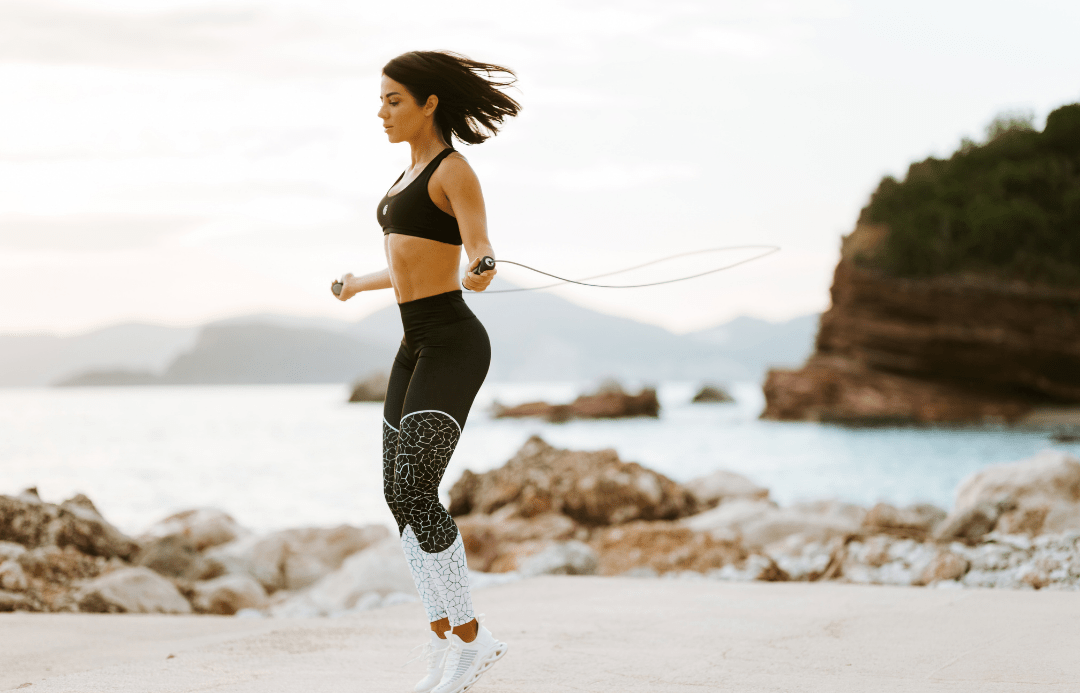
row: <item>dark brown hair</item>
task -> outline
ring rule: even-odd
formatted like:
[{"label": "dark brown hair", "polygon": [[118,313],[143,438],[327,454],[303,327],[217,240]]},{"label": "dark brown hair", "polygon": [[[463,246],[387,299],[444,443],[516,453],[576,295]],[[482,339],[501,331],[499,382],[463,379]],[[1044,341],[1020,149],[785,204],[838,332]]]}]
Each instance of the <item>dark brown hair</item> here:
[{"label": "dark brown hair", "polygon": [[[478,144],[496,134],[505,117],[514,116],[521,110],[520,104],[502,91],[516,82],[516,74],[510,69],[496,65],[474,61],[465,56],[448,51],[415,51],[402,54],[389,61],[383,68],[383,74],[403,85],[419,105],[423,105],[432,93],[439,98],[435,114],[435,125],[449,145],[454,136],[468,144]],[[491,78],[498,73],[506,76],[500,79]]]}]

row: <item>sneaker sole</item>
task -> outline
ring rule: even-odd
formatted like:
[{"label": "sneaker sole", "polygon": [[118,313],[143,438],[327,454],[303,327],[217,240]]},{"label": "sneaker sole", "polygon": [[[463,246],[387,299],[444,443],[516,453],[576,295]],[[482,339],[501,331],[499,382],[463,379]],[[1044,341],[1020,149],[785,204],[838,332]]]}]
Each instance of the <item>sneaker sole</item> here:
[{"label": "sneaker sole", "polygon": [[508,650],[508,645],[500,641],[491,652],[482,662],[474,673],[459,687],[446,691],[446,693],[463,693],[475,684],[483,674],[487,672],[495,663],[505,655]]}]

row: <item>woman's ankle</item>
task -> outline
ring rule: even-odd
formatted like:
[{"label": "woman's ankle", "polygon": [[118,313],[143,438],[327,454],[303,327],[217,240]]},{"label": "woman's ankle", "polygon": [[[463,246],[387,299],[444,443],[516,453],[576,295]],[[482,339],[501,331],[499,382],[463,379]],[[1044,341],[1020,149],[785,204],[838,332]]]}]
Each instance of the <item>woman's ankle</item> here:
[{"label": "woman's ankle", "polygon": [[467,623],[454,627],[452,632],[460,638],[463,642],[470,643],[477,637],[479,625],[476,619],[474,619]]},{"label": "woman's ankle", "polygon": [[446,639],[446,633],[451,630],[450,624],[448,618],[445,617],[434,622],[430,622],[430,629],[441,639]]}]

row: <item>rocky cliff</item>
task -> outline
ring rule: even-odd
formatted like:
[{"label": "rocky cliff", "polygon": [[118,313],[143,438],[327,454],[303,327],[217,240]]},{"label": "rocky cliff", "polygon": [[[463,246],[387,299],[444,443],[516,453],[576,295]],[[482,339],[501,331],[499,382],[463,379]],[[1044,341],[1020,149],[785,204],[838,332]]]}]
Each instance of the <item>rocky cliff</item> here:
[{"label": "rocky cliff", "polygon": [[820,319],[815,351],[801,370],[771,370],[765,384],[765,418],[862,422],[1018,422],[1039,405],[1080,404],[1080,204],[1080,103],[1051,112],[1041,133],[1024,121],[994,121],[983,146],[967,142],[948,159],[929,159],[912,165],[904,182],[885,177],[862,213],[855,231],[845,238],[831,291],[832,306]]},{"label": "rocky cliff", "polygon": [[847,239],[831,288],[832,306],[821,317],[815,352],[800,370],[770,370],[764,388],[767,403],[764,418],[792,420],[826,420],[860,422],[943,422],[1018,421],[1039,404],[1080,403],[1080,289],[1050,287],[974,276],[944,276],[929,278],[898,278],[856,263],[856,255],[883,234],[879,228],[860,226]]}]

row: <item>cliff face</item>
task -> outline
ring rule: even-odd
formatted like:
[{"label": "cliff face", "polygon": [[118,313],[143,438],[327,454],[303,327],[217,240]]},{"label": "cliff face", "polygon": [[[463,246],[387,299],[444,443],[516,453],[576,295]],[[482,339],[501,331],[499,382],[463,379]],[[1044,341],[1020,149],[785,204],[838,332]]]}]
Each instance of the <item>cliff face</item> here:
[{"label": "cliff face", "polygon": [[831,291],[832,306],[821,318],[815,352],[801,370],[771,370],[764,386],[767,403],[763,418],[806,420],[940,422],[1016,421],[1038,404],[1080,403],[1080,289],[1060,289],[982,278],[949,276],[920,279],[895,278],[857,264],[860,254],[881,240],[883,230],[862,226],[845,239],[843,257],[837,266]]}]

